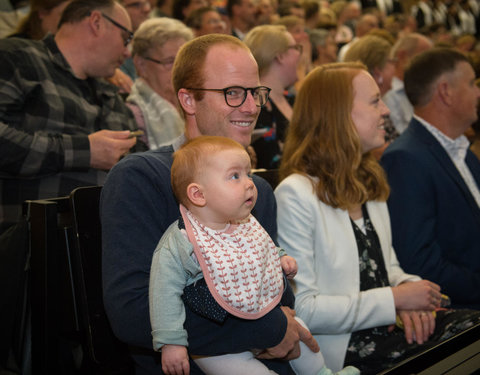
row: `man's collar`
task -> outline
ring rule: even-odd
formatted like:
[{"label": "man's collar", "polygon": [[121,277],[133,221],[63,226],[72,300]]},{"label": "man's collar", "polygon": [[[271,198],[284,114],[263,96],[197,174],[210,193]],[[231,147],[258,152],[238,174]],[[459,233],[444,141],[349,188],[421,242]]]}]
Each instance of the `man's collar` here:
[{"label": "man's collar", "polygon": [[466,151],[469,146],[468,140],[463,134],[455,139],[449,137],[440,130],[422,118],[414,114],[413,117],[433,135],[437,140],[445,149],[450,155],[460,155],[461,159],[465,157]]}]

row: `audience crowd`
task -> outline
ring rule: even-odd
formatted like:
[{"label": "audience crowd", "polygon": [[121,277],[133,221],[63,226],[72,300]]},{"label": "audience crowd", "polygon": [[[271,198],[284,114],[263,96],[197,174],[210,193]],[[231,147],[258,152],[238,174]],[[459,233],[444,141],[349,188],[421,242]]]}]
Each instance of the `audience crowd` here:
[{"label": "audience crowd", "polygon": [[[115,335],[129,346],[138,374],[203,374],[205,358],[245,352],[262,362],[259,373],[294,374],[290,362],[300,356],[300,349],[323,353],[327,367],[336,372],[353,365],[350,373],[375,374],[480,322],[480,1],[470,0],[8,0],[0,8],[0,245],[5,255],[16,249],[12,242],[26,218],[21,206],[25,201],[65,196],[79,186],[101,185],[102,267],[105,309]],[[260,319],[241,319],[223,310],[211,296],[211,284],[191,282],[200,272],[195,254],[185,250],[198,273],[187,275],[180,290],[185,290],[179,321],[196,334],[183,341],[182,357],[168,363],[183,363],[183,368],[162,367],[161,343],[153,347],[149,300],[150,268],[157,244],[172,223],[182,228],[182,215],[171,185],[171,167],[177,151],[200,135],[232,138],[248,152],[250,189],[256,186],[255,207],[248,210],[271,240],[298,263],[298,274],[291,280],[284,279],[283,293]],[[223,212],[221,202],[212,210],[197,204],[223,223],[238,222]],[[258,175],[265,171],[277,176],[268,183]],[[0,361],[0,371],[16,369]],[[220,324],[213,317],[219,310],[223,316]],[[230,173],[228,179],[239,180],[238,173]]]}]

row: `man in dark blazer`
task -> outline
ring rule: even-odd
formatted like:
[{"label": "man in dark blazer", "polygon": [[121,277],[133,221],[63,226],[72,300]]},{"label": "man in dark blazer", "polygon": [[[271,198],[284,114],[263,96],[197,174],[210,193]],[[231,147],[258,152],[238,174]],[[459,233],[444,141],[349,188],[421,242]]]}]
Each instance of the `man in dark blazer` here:
[{"label": "man in dark blazer", "polygon": [[440,284],[444,293],[450,296],[453,306],[480,309],[480,162],[468,148],[469,143],[463,134],[477,118],[477,107],[480,91],[474,83],[475,75],[471,65],[463,55],[450,49],[435,48],[415,56],[405,74],[405,87],[407,95],[414,108],[414,115],[407,130],[387,149],[382,158],[382,164],[386,170],[391,188],[391,193],[388,203],[390,213],[394,247],[401,265],[406,272],[416,274]]}]

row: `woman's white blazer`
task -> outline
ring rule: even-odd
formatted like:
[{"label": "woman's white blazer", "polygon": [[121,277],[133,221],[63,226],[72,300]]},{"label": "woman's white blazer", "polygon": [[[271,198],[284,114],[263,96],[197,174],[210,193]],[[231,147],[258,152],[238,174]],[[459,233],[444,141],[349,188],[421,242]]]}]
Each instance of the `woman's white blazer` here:
[{"label": "woman's white blazer", "polygon": [[[312,182],[316,180],[299,174],[293,174],[281,182],[275,191],[277,203],[278,242],[298,263],[298,272],[293,282],[296,298],[295,309],[298,316],[303,319],[318,342],[328,367],[337,372],[343,367],[346,352],[351,332],[374,327],[394,324],[396,315],[392,291],[390,287],[377,288],[360,292],[359,265],[359,254],[348,211],[333,208],[321,202],[314,192]],[[367,207],[370,218],[378,235],[391,287],[406,281],[421,280],[417,276],[406,274],[400,267],[391,244],[391,234],[388,210],[385,202],[368,202]]]}]

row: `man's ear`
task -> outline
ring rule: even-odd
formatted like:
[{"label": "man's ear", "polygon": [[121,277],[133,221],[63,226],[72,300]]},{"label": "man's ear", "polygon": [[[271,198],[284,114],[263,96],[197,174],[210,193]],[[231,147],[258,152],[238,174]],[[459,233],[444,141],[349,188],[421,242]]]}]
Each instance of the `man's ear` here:
[{"label": "man's ear", "polygon": [[188,185],[187,190],[187,196],[190,201],[196,206],[201,207],[205,206],[206,202],[206,199],[203,193],[201,185],[196,183],[192,183]]},{"label": "man's ear", "polygon": [[453,100],[452,95],[452,91],[450,85],[450,83],[446,80],[441,79],[438,83],[437,82],[436,89],[439,98],[441,99],[443,103],[450,106],[452,104]]},{"label": "man's ear", "polygon": [[277,61],[277,63],[282,64],[283,64],[286,53],[287,52],[284,52],[280,53],[275,56],[275,60]]},{"label": "man's ear", "polygon": [[182,107],[187,115],[194,115],[196,111],[196,101],[192,93],[187,90],[183,88],[181,88],[178,92],[177,94],[179,102]]},{"label": "man's ear", "polygon": [[92,32],[97,37],[100,33],[101,27],[102,29],[101,20],[102,16],[100,11],[96,10],[93,10],[88,18],[88,23]]}]

